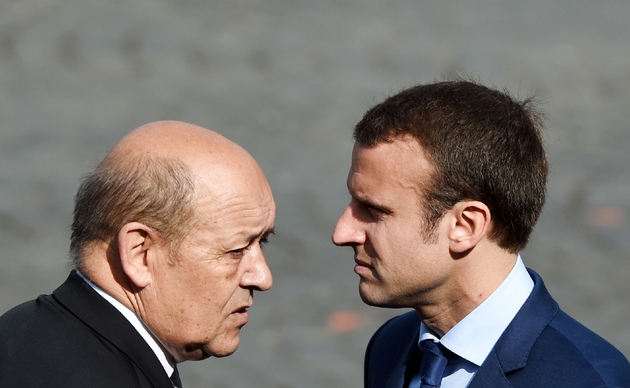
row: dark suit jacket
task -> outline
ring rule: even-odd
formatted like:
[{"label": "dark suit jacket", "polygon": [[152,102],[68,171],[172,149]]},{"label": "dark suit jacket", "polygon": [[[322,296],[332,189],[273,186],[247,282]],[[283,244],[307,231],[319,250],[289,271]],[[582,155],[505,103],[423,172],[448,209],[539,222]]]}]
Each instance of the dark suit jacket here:
[{"label": "dark suit jacket", "polygon": [[[469,388],[537,388],[570,388],[619,387],[630,388],[630,364],[620,352],[603,339],[561,311],[546,289],[542,280],[536,273],[529,270],[535,284],[532,293],[500,338],[470,383]],[[420,321],[416,313],[412,312],[390,319],[373,335],[366,352],[364,376],[365,387],[376,388],[392,388],[407,387],[410,379],[417,371],[422,355],[417,345]]]},{"label": "dark suit jacket", "polygon": [[73,271],[65,282],[50,295],[43,295],[32,301],[19,305],[0,317],[0,387],[30,387],[105,388],[148,387],[173,388],[172,384],[155,354],[136,330],[120,312],[100,296]]}]

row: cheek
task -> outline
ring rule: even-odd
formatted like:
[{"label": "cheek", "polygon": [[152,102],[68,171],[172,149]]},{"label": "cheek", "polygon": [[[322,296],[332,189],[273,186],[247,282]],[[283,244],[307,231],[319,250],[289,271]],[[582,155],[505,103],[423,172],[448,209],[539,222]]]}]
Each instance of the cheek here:
[{"label": "cheek", "polygon": [[237,297],[240,289],[236,276],[227,275],[219,276],[215,273],[212,277],[205,280],[204,287],[196,289],[191,295],[192,302],[190,304],[189,313],[193,315],[197,321],[208,326],[213,326],[218,327],[228,314],[231,313],[235,303],[239,302]]},{"label": "cheek", "polygon": [[396,228],[391,227],[376,230],[369,244],[365,246],[366,253],[377,260],[373,263],[382,276],[387,276],[386,273],[402,281],[408,278],[413,278],[418,272],[426,269],[427,262],[427,256],[432,256],[432,248],[422,243],[422,239],[419,233],[414,233],[412,228]]},{"label": "cheek", "polygon": [[367,233],[367,237],[365,245],[366,253],[371,257],[376,257],[385,260],[391,260],[392,256],[396,257],[405,249],[408,242],[405,235],[406,231],[391,224],[379,223],[371,225]]},{"label": "cheek", "polygon": [[216,336],[223,331],[225,326],[229,326],[229,315],[235,309],[248,301],[249,291],[240,287],[240,274],[238,261],[218,263],[211,268],[198,268],[186,277],[180,279],[181,286],[179,292],[178,304],[173,307],[177,310],[176,323],[181,330],[202,334],[208,337]]},{"label": "cheek", "polygon": [[220,335],[225,319],[226,315],[223,309],[224,303],[220,302],[221,295],[216,294],[204,296],[197,294],[193,298],[189,298],[184,305],[177,308],[177,313],[173,318],[173,325],[171,328],[171,335],[176,338],[179,338],[178,342],[186,344],[193,343],[208,343],[213,341]]}]

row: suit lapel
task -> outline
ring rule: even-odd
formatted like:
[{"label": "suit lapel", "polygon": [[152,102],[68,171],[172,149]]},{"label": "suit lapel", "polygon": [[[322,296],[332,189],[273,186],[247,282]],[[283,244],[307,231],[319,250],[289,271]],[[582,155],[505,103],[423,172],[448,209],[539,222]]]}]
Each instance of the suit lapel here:
[{"label": "suit lapel", "polygon": [[106,301],[99,295],[73,271],[64,284],[53,292],[53,297],[87,325],[129,357],[152,384],[156,387],[173,388],[170,380],[159,361],[152,350],[132,325],[118,310]]},{"label": "suit lapel", "polygon": [[528,270],[534,282],[534,287],[530,295],[510,324],[501,336],[471,382],[469,388],[502,387],[512,387],[507,378],[509,373],[525,367],[530,351],[543,331],[558,312],[560,308],[548,292],[540,276],[532,270]]},{"label": "suit lapel", "polygon": [[495,388],[512,388],[512,386],[508,380],[503,369],[500,364],[495,351],[493,350],[488,356],[468,387],[469,388],[486,388],[490,387]]}]

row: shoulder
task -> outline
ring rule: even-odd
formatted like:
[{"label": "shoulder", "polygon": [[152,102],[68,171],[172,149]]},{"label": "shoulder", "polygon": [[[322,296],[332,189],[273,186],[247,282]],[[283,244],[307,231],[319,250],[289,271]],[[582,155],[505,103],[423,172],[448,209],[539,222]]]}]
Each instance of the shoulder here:
[{"label": "shoulder", "polygon": [[564,386],[581,387],[630,387],[630,364],[621,352],[608,342],[560,310],[539,335],[529,353],[526,365],[524,369],[510,377],[510,381],[516,386],[552,386],[556,384]]},{"label": "shoulder", "polygon": [[4,345],[10,341],[18,339],[23,333],[30,337],[30,333],[36,334],[40,327],[49,325],[48,319],[50,315],[54,315],[55,308],[53,307],[54,301],[49,295],[42,295],[36,299],[21,304],[11,309],[0,317],[0,342]]},{"label": "shoulder", "polygon": [[609,343],[562,311],[547,290],[539,275],[530,270],[530,274],[535,284],[531,294],[493,348],[498,365],[489,357],[479,370],[478,375],[490,376],[498,367],[503,370],[513,387],[538,387],[557,386],[577,388],[584,387],[630,387],[630,365],[624,356]]},{"label": "shoulder", "polygon": [[409,355],[415,347],[419,333],[420,321],[414,310],[405,314],[392,318],[381,326],[373,335],[367,347],[364,364],[364,379],[366,386],[375,387],[384,386],[399,365],[404,364]]},{"label": "shoulder", "polygon": [[600,379],[605,386],[630,386],[630,364],[621,352],[604,339],[562,311],[560,311],[550,323],[548,329],[543,332],[538,342],[540,349],[560,360],[572,360],[576,365],[580,365],[581,373],[592,375],[594,380]]},{"label": "shoulder", "polygon": [[52,295],[42,295],[36,299],[17,306],[0,317],[0,386],[55,386],[78,387],[82,386],[99,387],[141,387],[140,380],[145,380],[138,373],[132,361],[106,340],[93,331],[71,312],[58,303]]}]

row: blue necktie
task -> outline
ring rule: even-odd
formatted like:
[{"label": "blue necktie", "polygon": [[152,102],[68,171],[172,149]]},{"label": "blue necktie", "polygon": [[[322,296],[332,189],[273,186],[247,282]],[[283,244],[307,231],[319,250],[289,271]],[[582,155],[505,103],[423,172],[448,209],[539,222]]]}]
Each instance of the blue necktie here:
[{"label": "blue necktie", "polygon": [[420,342],[420,348],[423,352],[420,374],[421,374],[421,383],[420,388],[440,388],[444,371],[448,363],[448,359],[443,355],[440,349],[440,345],[429,339]]}]

